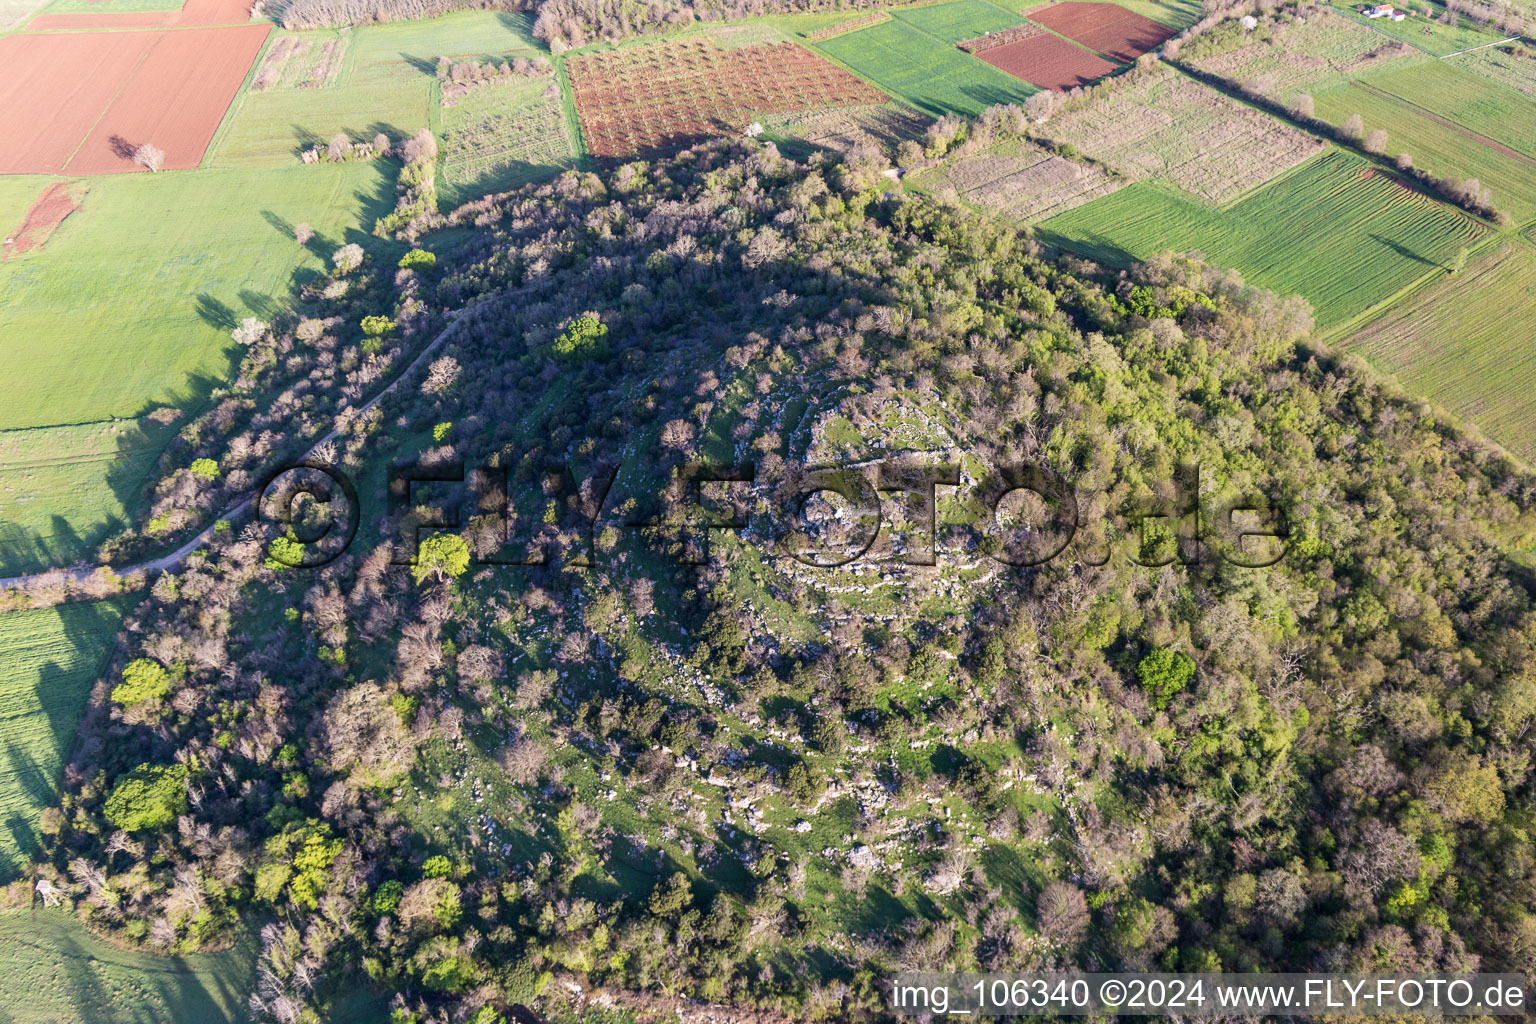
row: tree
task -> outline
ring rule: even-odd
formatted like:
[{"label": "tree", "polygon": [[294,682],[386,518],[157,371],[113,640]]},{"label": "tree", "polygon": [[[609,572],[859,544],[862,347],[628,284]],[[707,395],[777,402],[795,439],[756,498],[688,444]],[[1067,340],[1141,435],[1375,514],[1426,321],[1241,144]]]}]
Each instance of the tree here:
[{"label": "tree", "polygon": [[1414,161],[1412,155],[1407,153],[1400,153],[1395,159],[1395,165],[1399,171],[1410,171],[1414,166]]},{"label": "tree", "polygon": [[381,157],[387,156],[391,148],[391,141],[388,135],[380,131],[374,136],[373,145],[376,156]]},{"label": "tree", "polygon": [[268,330],[268,325],[255,317],[248,317],[243,319],[240,325],[231,332],[232,339],[238,344],[245,346],[249,346],[259,342]]},{"label": "tree", "polygon": [[1089,922],[1089,912],[1085,896],[1076,886],[1067,881],[1057,880],[1049,883],[1041,893],[1037,905],[1037,923],[1041,933],[1062,947],[1069,949],[1076,946],[1086,932]]},{"label": "tree", "polygon": [[416,582],[420,584],[429,578],[452,579],[461,575],[469,568],[470,554],[466,541],[459,534],[435,533],[421,542],[412,571]]},{"label": "tree", "polygon": [[328,146],[328,157],[335,162],[344,161],[351,152],[352,144],[344,132],[337,132],[330,140]]},{"label": "tree", "polygon": [[212,480],[217,478],[219,474],[219,464],[212,458],[200,458],[193,461],[189,467],[189,472],[195,477],[205,480]]},{"label": "tree", "polygon": [[407,163],[412,164],[429,160],[435,159],[438,151],[437,141],[430,131],[426,129],[421,129],[401,147],[402,155]]},{"label": "tree", "polygon": [[402,269],[417,270],[422,270],[434,267],[437,259],[435,254],[429,251],[417,248],[409,251],[398,261],[398,267]]},{"label": "tree", "polygon": [[364,257],[364,252],[360,245],[351,243],[336,250],[332,258],[333,266],[339,274],[345,275],[355,270],[362,264]]},{"label": "tree", "polygon": [[187,807],[186,781],[189,773],[185,764],[159,765],[145,763],[120,778],[106,800],[104,810],[107,820],[127,832],[162,828],[172,823]]},{"label": "tree", "polygon": [[372,315],[361,318],[360,327],[366,336],[376,338],[392,333],[397,326],[393,319],[380,315]]},{"label": "tree", "polygon": [[160,701],[168,694],[170,686],[170,675],[164,667],[157,662],[146,658],[139,658],[128,663],[123,669],[122,682],[112,690],[111,698],[114,702],[127,706]]},{"label": "tree", "polygon": [[137,147],[134,152],[134,161],[152,172],[157,172],[162,169],[165,157],[164,151],[152,144],[146,143]]},{"label": "tree", "polygon": [[1187,655],[1164,648],[1157,648],[1144,657],[1138,665],[1138,676],[1143,687],[1153,698],[1154,706],[1159,709],[1165,708],[1175,694],[1183,690],[1194,675],[1196,665]]},{"label": "tree", "polygon": [[652,915],[665,918],[674,917],[692,902],[692,893],[686,874],[676,871],[663,882],[659,883],[649,898],[648,909]]},{"label": "tree", "polygon": [[595,358],[601,358],[607,354],[606,339],[610,329],[594,313],[585,313],[570,321],[552,344],[552,350],[556,356],[568,362],[582,362]]},{"label": "tree", "polygon": [[1299,94],[1293,102],[1291,109],[1294,116],[1302,120],[1311,120],[1315,114],[1315,102],[1312,96],[1308,94]]},{"label": "tree", "polygon": [[1374,154],[1381,154],[1385,151],[1388,140],[1388,133],[1382,129],[1377,129],[1370,132],[1364,140],[1363,147],[1367,152]]},{"label": "tree", "polygon": [[1363,120],[1360,114],[1353,114],[1339,126],[1339,133],[1345,140],[1358,141],[1364,133]]},{"label": "tree", "polygon": [[305,245],[314,237],[315,233],[311,226],[306,222],[301,222],[295,228],[295,240],[301,245]]}]

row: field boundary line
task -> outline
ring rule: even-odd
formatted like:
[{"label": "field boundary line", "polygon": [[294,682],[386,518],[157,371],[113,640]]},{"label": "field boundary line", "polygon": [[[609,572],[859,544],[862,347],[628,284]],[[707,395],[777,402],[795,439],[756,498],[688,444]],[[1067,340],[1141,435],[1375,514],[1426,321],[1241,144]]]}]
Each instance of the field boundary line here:
[{"label": "field boundary line", "polygon": [[1512,36],[1507,38],[1486,43],[1445,54],[1438,57],[1442,60],[1490,47],[1512,42],[1520,42],[1521,36]]},{"label": "field boundary line", "polygon": [[[1331,154],[1338,153],[1353,156],[1349,151],[1339,147],[1329,140],[1323,138],[1324,147],[1316,153],[1287,168],[1283,169],[1273,176],[1254,185],[1250,188],[1221,204],[1214,204],[1214,208],[1222,212],[1229,212],[1236,206],[1258,195],[1272,186],[1280,184],[1292,176],[1301,172]],[[1199,196],[1191,196],[1199,201]]]},{"label": "field boundary line", "polygon": [[[1356,333],[1388,313],[1395,306],[1411,295],[1429,286],[1439,279],[1450,274],[1446,268],[1437,268],[1428,271],[1393,294],[1368,307],[1357,315],[1325,331],[1315,331],[1314,336],[1327,343],[1344,342],[1348,336]],[[1501,241],[1508,236],[1491,232],[1466,247],[1469,259],[1481,256],[1496,249]]]}]

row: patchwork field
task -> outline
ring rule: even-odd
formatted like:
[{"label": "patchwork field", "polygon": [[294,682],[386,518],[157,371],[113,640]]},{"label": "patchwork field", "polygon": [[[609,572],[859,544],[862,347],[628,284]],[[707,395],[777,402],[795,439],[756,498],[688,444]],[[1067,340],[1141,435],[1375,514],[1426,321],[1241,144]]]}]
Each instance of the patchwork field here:
[{"label": "patchwork field", "polygon": [[1536,324],[1536,251],[1522,244],[1512,243],[1471,262],[1458,274],[1441,277],[1407,297],[1349,340],[1349,347],[1398,378],[1407,389],[1427,397],[1465,419],[1476,423],[1486,435],[1528,460],[1536,461],[1536,368],[1529,333],[1510,326]]},{"label": "patchwork field", "polygon": [[[296,274],[312,274],[343,241],[369,241],[364,228],[393,203],[393,188],[383,166],[369,163],[245,171],[113,176],[93,179],[81,206],[42,247],[0,264],[0,360],[11,382],[0,410],[0,431],[137,418],[158,406],[197,407],[233,368],[234,346],[228,334],[241,316],[266,315],[289,295]],[[48,537],[13,538],[0,551],[0,574],[37,567],[42,558],[71,561],[87,553],[80,539],[94,536],[131,496],[119,486],[140,476],[134,465],[96,453],[91,462],[5,472],[5,487],[33,496],[34,508],[23,519],[31,526],[49,522]],[[319,234],[307,249],[294,242],[292,224],[308,221]],[[0,448],[13,451],[28,445],[0,434]]]},{"label": "patchwork field", "polygon": [[13,141],[0,156],[0,173],[44,173],[97,174],[142,170],[133,160],[133,150],[146,142],[163,150],[165,169],[196,167],[271,26],[250,25],[157,32],[145,31],[23,34],[0,37],[0,136]]},{"label": "patchwork field", "polygon": [[1169,69],[1142,73],[1108,97],[1083,109],[1052,119],[1044,129],[1052,138],[1073,143],[1080,151],[1115,168],[1132,180],[1161,176],[1189,193],[1216,203],[1226,203],[1322,150],[1322,142]]},{"label": "patchwork field", "polygon": [[1115,3],[1067,1],[1024,12],[1029,19],[1111,58],[1124,63],[1133,62],[1142,54],[1156,49],[1177,33],[1170,27],[1131,11]]},{"label": "patchwork field", "polygon": [[1269,40],[1258,42],[1193,62],[1198,68],[1237,82],[1252,82],[1267,77],[1274,85],[1273,95],[1288,103],[1300,92],[1308,92],[1405,57],[1428,61],[1419,50],[1387,37],[1355,21],[1342,17],[1328,7],[1319,7],[1316,15],[1275,32]]},{"label": "patchwork field", "polygon": [[1055,36],[1042,34],[1002,46],[986,48],[977,52],[976,56],[987,63],[1040,88],[1064,91],[1089,84],[1117,70],[1118,66]]},{"label": "patchwork field", "polygon": [[343,131],[359,142],[382,131],[399,140],[435,124],[435,61],[440,57],[476,59],[492,55],[544,55],[543,48],[531,38],[531,21],[526,15],[471,10],[428,20],[365,26],[345,32],[328,31],[282,34],[272,48],[290,38],[311,43],[297,58],[304,66],[319,59],[328,46],[338,67],[328,84],[289,87],[302,68],[280,73],[272,86],[241,95],[213,144],[208,164],[218,167],[270,167],[298,163],[298,153]]},{"label": "patchwork field", "polygon": [[111,650],[124,606],[111,601],[0,615],[0,815],[5,825],[0,831],[0,882],[15,878],[39,846],[38,822],[43,809],[56,802],[56,787],[87,698]]},{"label": "patchwork field", "polygon": [[941,194],[951,189],[966,201],[1031,223],[1059,214],[1122,188],[1128,183],[1125,179],[1111,177],[1100,167],[1063,158],[1028,142],[1009,143],[984,155],[959,158],[914,179],[921,188]]},{"label": "patchwork field", "polygon": [[[1419,102],[1441,106],[1433,91],[1418,93],[1412,83],[1421,74],[1427,84],[1444,79],[1434,64],[1424,64],[1350,83],[1316,94],[1316,115],[1337,124],[1358,113],[1367,131],[1382,128],[1388,132],[1387,153],[1409,152],[1418,168],[1458,178],[1474,177],[1492,191],[1494,206],[1509,213],[1520,225],[1536,219],[1536,159],[1477,131],[1476,127],[1458,124],[1447,115],[1415,105]],[[1509,131],[1511,125],[1536,123],[1536,102],[1508,89],[1492,101],[1508,114],[1502,126],[1487,108],[1462,106],[1457,112],[1472,119],[1502,140],[1520,133]],[[1389,87],[1415,97],[1411,100],[1385,90]],[[1444,111],[1456,109],[1448,98]]]},{"label": "patchwork field", "polygon": [[252,93],[273,89],[295,89],[318,88],[332,85],[341,71],[347,52],[347,37],[340,35],[326,40],[295,35],[283,35],[269,47],[250,85]]},{"label": "patchwork field", "polygon": [[1298,293],[1313,303],[1319,328],[1347,323],[1427,275],[1448,266],[1460,248],[1485,235],[1489,229],[1372,169],[1361,160],[1336,151],[1322,157],[1224,210],[1214,209],[1157,183],[1143,182],[1049,220],[1040,227],[1040,237],[1105,262],[1122,263],[1164,251],[1202,251],[1214,265],[1239,269],[1249,281],[1283,294]]},{"label": "patchwork field", "polygon": [[[948,113],[974,115],[994,104],[1023,102],[1036,88],[975,58],[901,20],[893,20],[869,28],[839,36],[816,45],[819,49],[919,110],[936,117]],[[979,34],[968,31],[964,39]]]},{"label": "patchwork field", "polygon": [[581,55],[565,60],[588,153],[600,158],[624,158],[683,147],[699,139],[738,132],[761,116],[885,102],[886,97],[868,84],[795,44],[751,45],[725,50],[707,39],[697,38]]},{"label": "patchwork field", "polygon": [[[442,113],[443,150],[441,191],[448,205],[456,205],[489,192],[506,190],[574,166],[575,153],[552,76],[477,87]],[[545,95],[554,88],[555,96]]]}]

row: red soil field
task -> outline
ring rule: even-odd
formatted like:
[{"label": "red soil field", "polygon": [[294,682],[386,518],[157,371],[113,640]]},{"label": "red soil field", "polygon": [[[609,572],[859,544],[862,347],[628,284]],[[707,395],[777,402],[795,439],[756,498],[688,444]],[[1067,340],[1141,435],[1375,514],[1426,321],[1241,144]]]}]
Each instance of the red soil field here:
[{"label": "red soil field", "polygon": [[742,131],[754,116],[887,102],[888,97],[854,76],[794,44],[755,45],[725,50],[704,39],[681,42],[664,42],[575,58],[566,62],[586,144],[591,155],[610,160],[683,148],[702,139]]},{"label": "red soil field", "polygon": [[1163,43],[1177,34],[1176,30],[1128,10],[1114,3],[1068,1],[1025,12],[1027,18],[1115,60],[1130,63],[1142,54],[1158,48]]},{"label": "red soil field", "polygon": [[47,173],[61,171],[73,152],[156,41],[157,33],[135,33],[48,35],[13,35],[0,37],[0,138],[6,141],[0,149],[0,173]]},{"label": "red soil field", "polygon": [[187,0],[180,10],[151,12],[46,14],[37,16],[26,26],[29,31],[64,29],[129,28],[156,27],[229,25],[245,23],[250,20],[252,0]]},{"label": "red soil field", "polygon": [[73,184],[69,182],[56,182],[48,187],[32,205],[19,228],[6,239],[0,253],[0,259],[9,258],[44,244],[56,229],[67,217],[80,208]]},{"label": "red soil field", "polygon": [[137,169],[131,160],[114,152],[114,136],[128,149],[148,141],[166,152],[165,168],[195,167],[272,26],[263,23],[232,27],[180,30],[10,35],[0,38],[0,137],[8,143],[0,149],[0,173],[113,173]]},{"label": "red soil field", "polygon": [[154,33],[161,38],[95,126],[66,168],[69,173],[79,175],[123,172],[138,169],[132,160],[132,148],[141,143],[152,143],[165,152],[164,169],[184,169],[196,167],[271,28],[267,23]]},{"label": "red soil field", "polygon": [[985,48],[974,56],[1033,85],[1060,92],[1088,84],[1116,70],[1118,66],[1057,37],[1043,34],[1002,46]]}]

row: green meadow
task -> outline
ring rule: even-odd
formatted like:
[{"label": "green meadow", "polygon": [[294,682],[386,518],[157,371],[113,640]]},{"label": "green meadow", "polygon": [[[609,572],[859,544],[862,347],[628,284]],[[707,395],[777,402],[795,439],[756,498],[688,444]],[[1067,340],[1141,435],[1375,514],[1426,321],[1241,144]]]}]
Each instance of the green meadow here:
[{"label": "green meadow", "polygon": [[57,786],[86,701],[113,646],[116,631],[126,605],[119,601],[64,605],[54,609],[12,613],[0,616],[0,821],[0,882],[11,880],[23,871],[40,844],[38,825],[43,810],[57,802]]},{"label": "green meadow", "polygon": [[1022,19],[985,0],[956,0],[952,2],[893,11],[893,16],[949,44],[953,44],[985,34],[1021,24]]},{"label": "green meadow", "polygon": [[1366,176],[1366,163],[1338,151],[1323,156],[1225,209],[1213,208],[1154,181],[1140,182],[1045,222],[1038,231],[1041,239],[1116,265],[1167,250],[1203,252],[1212,264],[1238,269],[1251,282],[1284,294],[1298,293],[1312,302],[1320,329],[1344,324],[1453,260],[1459,248],[1486,234],[1487,228],[1382,174]]},{"label": "green meadow", "polygon": [[1414,15],[1398,23],[1385,18],[1369,19],[1357,12],[1355,4],[1339,3],[1332,4],[1333,9],[1349,18],[1433,55],[1442,56],[1501,39],[1502,35],[1485,31],[1463,17],[1455,27],[1437,20],[1444,16],[1444,6],[1423,0],[1421,5],[1429,7],[1434,13],[1433,17]]},{"label": "green meadow", "polygon": [[[237,365],[238,354],[228,332],[245,316],[267,317],[288,299],[297,278],[317,272],[337,246],[369,237],[362,229],[393,204],[393,165],[381,162],[246,170],[205,170],[91,178],[80,210],[67,219],[46,245],[0,264],[0,364],[7,368],[7,401],[0,405],[0,517],[13,528],[0,541],[0,575],[81,558],[111,520],[136,504],[145,446],[164,445],[165,435],[129,424],[160,406],[195,410]],[[40,179],[0,179],[0,209],[17,222]],[[318,236],[305,248],[294,240],[293,227],[301,221],[311,224]],[[80,427],[74,434],[7,434],[44,428]],[[90,462],[49,456],[53,444]]]},{"label": "green meadow", "polygon": [[[815,47],[870,81],[933,117],[951,112],[971,116],[996,103],[1021,103],[1037,89],[967,54],[904,21],[894,20],[817,43]],[[968,31],[964,38],[980,33]]]}]

